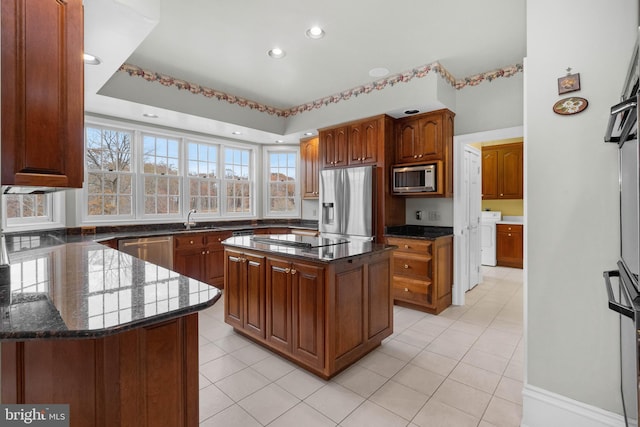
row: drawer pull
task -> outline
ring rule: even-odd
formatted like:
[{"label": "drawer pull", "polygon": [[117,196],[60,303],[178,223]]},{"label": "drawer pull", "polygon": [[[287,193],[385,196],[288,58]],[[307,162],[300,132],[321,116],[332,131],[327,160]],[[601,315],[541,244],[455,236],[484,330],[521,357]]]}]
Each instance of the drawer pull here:
[{"label": "drawer pull", "polygon": [[511,233],[510,234],[509,232],[508,237],[511,237]]},{"label": "drawer pull", "polygon": [[409,245],[405,244],[404,247],[406,249],[410,248],[409,247]]},{"label": "drawer pull", "polygon": [[292,275],[294,275],[298,272],[294,269],[292,269],[291,272]]},{"label": "drawer pull", "polygon": [[404,292],[408,292],[409,291],[408,288],[405,287],[404,290]]},{"label": "drawer pull", "polygon": [[409,268],[409,265],[408,264],[404,264],[404,268],[407,269]]},{"label": "drawer pull", "polygon": [[205,255],[205,251],[202,251],[202,255]]},{"label": "drawer pull", "polygon": [[290,268],[285,268],[285,270],[284,270],[286,274],[289,274],[291,270]]},{"label": "drawer pull", "polygon": [[189,243],[191,244],[194,244],[194,241],[192,240],[191,239]]}]

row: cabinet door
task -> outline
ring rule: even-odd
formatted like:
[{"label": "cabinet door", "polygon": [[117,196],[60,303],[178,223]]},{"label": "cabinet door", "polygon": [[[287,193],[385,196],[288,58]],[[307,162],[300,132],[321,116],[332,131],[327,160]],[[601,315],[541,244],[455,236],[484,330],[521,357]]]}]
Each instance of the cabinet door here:
[{"label": "cabinet door", "polygon": [[522,226],[518,225],[512,225],[498,224],[496,235],[496,253],[497,265],[502,266],[518,268],[523,268],[523,235]]},{"label": "cabinet door", "polygon": [[320,143],[323,168],[338,167],[342,167],[347,165],[347,143],[348,139],[347,126],[320,131]]},{"label": "cabinet door", "polygon": [[396,163],[402,163],[413,162],[417,160],[418,141],[419,135],[418,120],[404,120],[399,123],[396,128]]},{"label": "cabinet door", "polygon": [[379,120],[375,119],[349,126],[349,165],[373,164],[377,163],[377,155],[379,132]]},{"label": "cabinet door", "polygon": [[442,310],[451,305],[452,299],[453,273],[453,237],[436,239],[433,249],[434,269],[433,276],[432,293],[433,291],[431,302],[435,306],[438,313]]},{"label": "cabinet door", "polygon": [[261,338],[265,338],[265,284],[264,280],[265,266],[265,258],[260,256],[250,255],[244,255],[245,262],[246,274],[245,292],[246,302],[244,322],[244,331],[257,337]]},{"label": "cabinet door", "polygon": [[482,150],[482,199],[498,199],[498,150]]},{"label": "cabinet door", "polygon": [[301,157],[302,195],[303,199],[317,199],[319,196],[319,169],[318,144],[318,137],[307,140],[303,140],[300,145]]},{"label": "cabinet door", "polygon": [[442,160],[443,154],[442,119],[440,115],[435,115],[432,117],[421,118],[418,125],[419,127],[418,147],[414,155],[417,155],[417,160]]},{"label": "cabinet door", "polygon": [[24,0],[13,0],[1,2],[1,85],[2,185],[13,185],[81,188],[83,179],[84,149],[83,59],[83,9],[82,0],[44,0],[40,1]]},{"label": "cabinet door", "polygon": [[325,302],[324,269],[319,267],[300,263],[294,263],[291,271],[292,285],[292,331],[293,335],[292,348],[293,355],[306,363],[320,368],[324,368],[324,336]]},{"label": "cabinet door", "polygon": [[180,251],[176,251],[174,254],[174,270],[179,273],[200,281],[207,281],[204,273],[205,251],[202,247],[201,249],[196,249]]},{"label": "cabinet door", "polygon": [[291,340],[292,336],[291,327],[291,267],[289,262],[281,260],[269,258],[267,259],[266,276],[267,307],[266,312],[267,319],[266,323],[267,341],[274,347],[289,352],[291,351]]},{"label": "cabinet door", "polygon": [[225,250],[224,278],[225,287],[224,300],[224,305],[225,321],[232,326],[236,328],[243,328],[245,316],[244,304],[246,276],[246,270],[243,253],[231,250]]},{"label": "cabinet door", "polygon": [[500,150],[499,169],[500,182],[499,183],[499,198],[510,199],[523,199],[523,155],[522,144],[512,144],[513,146],[506,147]]}]

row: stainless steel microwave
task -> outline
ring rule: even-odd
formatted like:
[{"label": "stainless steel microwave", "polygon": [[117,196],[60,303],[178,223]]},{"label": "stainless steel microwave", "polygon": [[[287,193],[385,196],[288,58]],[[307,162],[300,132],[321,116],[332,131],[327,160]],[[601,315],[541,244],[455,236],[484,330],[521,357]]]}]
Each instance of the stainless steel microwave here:
[{"label": "stainless steel microwave", "polygon": [[394,166],[392,169],[392,193],[433,193],[437,192],[437,163],[417,165],[405,166]]}]

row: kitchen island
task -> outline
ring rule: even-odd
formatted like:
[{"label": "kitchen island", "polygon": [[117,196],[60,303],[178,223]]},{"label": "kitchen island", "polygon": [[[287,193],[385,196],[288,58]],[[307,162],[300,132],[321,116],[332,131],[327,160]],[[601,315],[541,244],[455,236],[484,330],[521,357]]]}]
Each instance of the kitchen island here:
[{"label": "kitchen island", "polygon": [[219,289],[91,241],[65,242],[54,237],[18,236],[11,243],[11,296],[0,301],[0,338],[2,342],[2,403],[51,404],[70,404],[70,426],[198,426],[198,311],[212,305],[221,295]]},{"label": "kitchen island", "polygon": [[346,241],[288,234],[265,236],[237,236],[225,240],[225,263],[224,267],[225,293],[224,303],[225,321],[239,333],[276,352],[324,379],[328,379],[352,364],[376,347],[393,332],[393,310],[391,290],[392,276],[392,255],[394,246],[361,241]]}]

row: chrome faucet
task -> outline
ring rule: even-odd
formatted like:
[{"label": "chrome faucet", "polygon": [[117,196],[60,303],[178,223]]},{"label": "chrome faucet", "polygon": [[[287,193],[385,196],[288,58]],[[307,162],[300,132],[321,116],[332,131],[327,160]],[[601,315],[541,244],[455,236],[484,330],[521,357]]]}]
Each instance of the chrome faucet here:
[{"label": "chrome faucet", "polygon": [[191,226],[195,226],[196,224],[196,222],[194,221],[190,221],[190,215],[197,212],[196,209],[191,209],[188,213],[186,221],[184,224],[186,228],[186,230],[190,230]]}]

